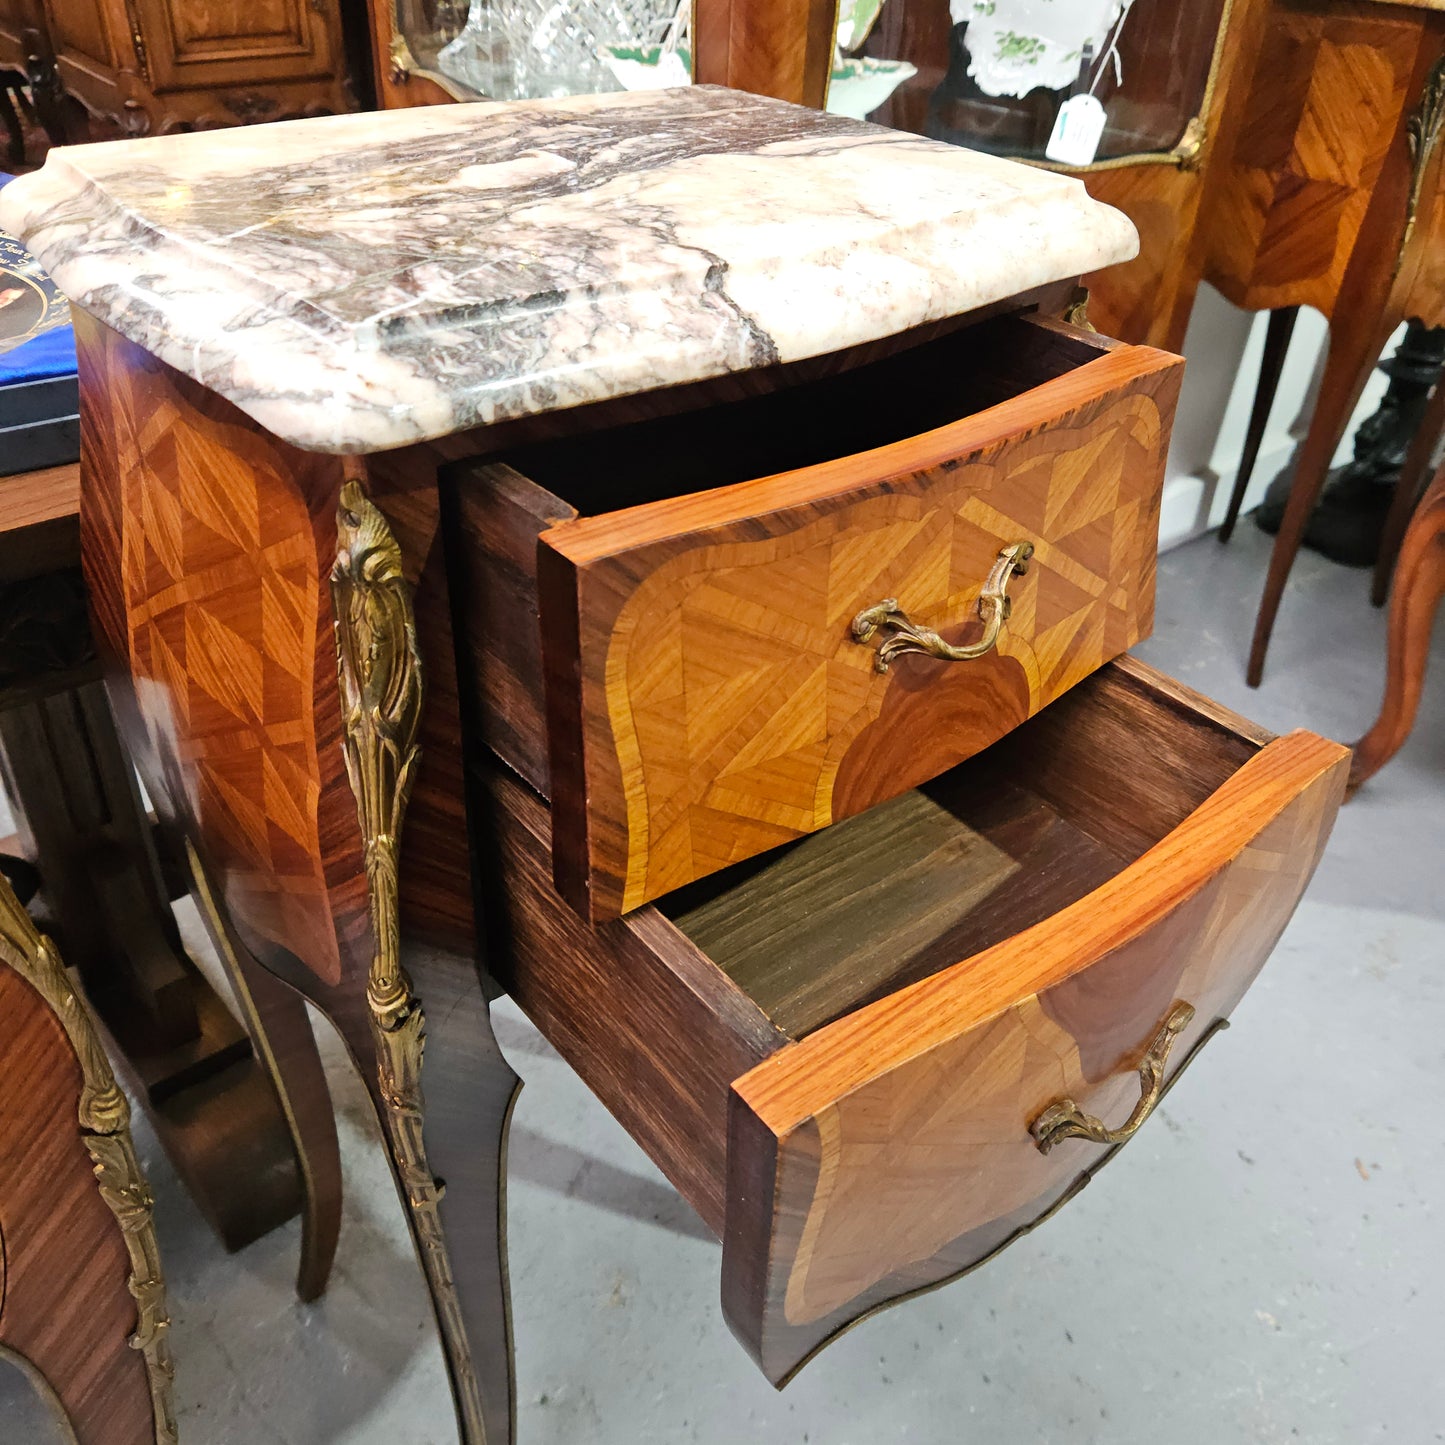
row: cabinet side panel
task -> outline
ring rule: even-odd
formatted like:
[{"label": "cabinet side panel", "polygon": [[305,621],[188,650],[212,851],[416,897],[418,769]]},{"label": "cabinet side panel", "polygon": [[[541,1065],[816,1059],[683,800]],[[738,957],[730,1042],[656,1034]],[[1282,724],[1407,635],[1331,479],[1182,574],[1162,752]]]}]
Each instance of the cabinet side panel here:
[{"label": "cabinet side panel", "polygon": [[262,955],[285,949],[324,985],[337,986],[348,967],[366,967],[365,891],[354,805],[344,771],[327,580],[334,550],[334,507],[343,469],[337,458],[299,452],[255,427],[240,412],[100,324],[76,312],[82,395],[82,550],[117,719],[155,805],[203,847],[235,925]]}]

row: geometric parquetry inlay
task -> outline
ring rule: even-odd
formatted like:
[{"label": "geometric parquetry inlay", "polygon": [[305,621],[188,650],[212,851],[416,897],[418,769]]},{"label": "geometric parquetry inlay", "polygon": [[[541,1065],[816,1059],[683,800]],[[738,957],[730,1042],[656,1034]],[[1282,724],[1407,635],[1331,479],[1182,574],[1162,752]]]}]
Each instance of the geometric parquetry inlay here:
[{"label": "geometric parquetry inlay", "polygon": [[339,978],[339,961],[321,868],[317,821],[319,782],[314,766],[311,678],[318,590],[311,528],[296,486],[263,465],[245,462],[196,433],[185,416],[161,406],[118,442],[136,454],[120,458],[124,492],[123,574],[133,677],[146,698],[150,742],[173,787],[181,788],[222,873],[223,892],[236,915],[280,943],[304,941],[307,964]]},{"label": "geometric parquetry inlay", "polygon": [[[626,797],[628,867],[624,911],[734,861],[825,826],[834,819],[834,783],[851,745],[879,715],[890,687],[907,688],[929,661],[905,656],[884,676],[874,670],[874,648],[853,642],[848,625],[860,608],[894,596],[914,621],[946,633],[976,623],[978,590],[1002,547],[1024,539],[1035,545],[1029,572],[1011,583],[1012,612],[996,651],[1022,669],[1023,715],[1000,716],[993,737],[973,732],[955,761],[985,745],[1138,640],[1152,607],[1162,420],[1154,398],[1130,392],[1077,426],[1055,425],[998,452],[919,476],[915,485],[864,497],[774,536],[695,547],[661,565],[638,584],[613,624],[606,662],[607,719]],[[894,791],[905,791],[939,770],[933,753],[916,777],[899,771]],[[986,672],[994,662],[953,666]],[[947,732],[947,715],[938,717],[935,735]]]}]

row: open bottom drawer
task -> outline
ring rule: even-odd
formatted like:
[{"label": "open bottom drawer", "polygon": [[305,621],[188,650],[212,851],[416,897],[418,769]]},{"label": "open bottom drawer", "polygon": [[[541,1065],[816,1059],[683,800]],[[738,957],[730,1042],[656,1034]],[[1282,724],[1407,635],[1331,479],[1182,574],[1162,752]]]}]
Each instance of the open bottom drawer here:
[{"label": "open bottom drawer", "polygon": [[1343,792],[1348,752],[1307,732],[1274,739],[1129,659],[1106,667],[997,745],[918,790],[783,850],[735,867],[596,930],[584,926],[551,889],[546,804],[498,771],[485,775],[496,812],[495,966],[504,985],[723,1239],[723,1300],[730,1323],[773,1381],[783,1382],[820,1344],[866,1312],[973,1267],[1053,1210],[1149,1115],[1163,1088],[1239,1001],[1288,921],[1317,861]]}]

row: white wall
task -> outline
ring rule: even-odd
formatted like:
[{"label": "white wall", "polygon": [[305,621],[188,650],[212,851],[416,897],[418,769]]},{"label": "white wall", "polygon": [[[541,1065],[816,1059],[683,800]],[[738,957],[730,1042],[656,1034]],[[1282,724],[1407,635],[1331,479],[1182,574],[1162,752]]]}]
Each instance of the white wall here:
[{"label": "white wall", "polygon": [[[1183,349],[1188,363],[1166,476],[1160,528],[1161,551],[1177,545],[1218,526],[1223,519],[1238,467],[1256,385],[1268,315],[1241,312],[1207,285],[1201,287]],[[1288,460],[1307,423],[1328,332],[1323,317],[1308,308],[1300,313],[1274,406],[1244,504],[1245,511],[1257,505],[1274,476]],[[1374,410],[1388,382],[1378,371],[1372,377],[1335,460],[1349,459],[1355,425]],[[1403,333],[1403,326],[1384,351],[1389,356]]]}]

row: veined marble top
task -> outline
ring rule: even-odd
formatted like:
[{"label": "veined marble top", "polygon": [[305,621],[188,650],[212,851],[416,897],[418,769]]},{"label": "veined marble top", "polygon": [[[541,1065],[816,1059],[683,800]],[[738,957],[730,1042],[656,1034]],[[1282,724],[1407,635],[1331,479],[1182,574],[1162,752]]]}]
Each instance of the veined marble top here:
[{"label": "veined marble top", "polygon": [[894,131],[722,88],[692,89],[347,115],[51,150],[44,168],[0,190],[0,227],[22,237],[71,300],[302,448],[337,452],[377,451],[479,425],[842,349],[1133,257],[1138,237],[1125,216],[1090,199],[1078,180]]}]

